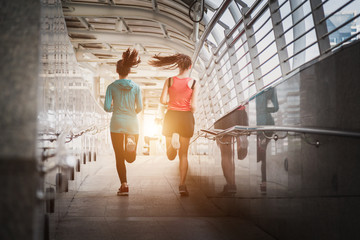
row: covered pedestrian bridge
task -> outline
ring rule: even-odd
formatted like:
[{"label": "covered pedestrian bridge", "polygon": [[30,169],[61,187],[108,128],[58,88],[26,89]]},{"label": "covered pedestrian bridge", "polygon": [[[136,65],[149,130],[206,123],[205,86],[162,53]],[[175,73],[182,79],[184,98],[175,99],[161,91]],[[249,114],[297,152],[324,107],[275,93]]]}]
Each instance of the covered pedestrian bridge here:
[{"label": "covered pedestrian bridge", "polygon": [[[0,239],[297,239],[359,239],[360,151],[360,103],[358,95],[360,87],[360,0],[130,0],[22,0],[1,2],[1,97],[0,178],[5,188],[0,197]],[[147,61],[156,54],[164,56],[183,52],[193,59],[191,76],[199,83],[198,109],[195,113],[195,133],[189,149],[188,198],[178,195],[178,159],[167,161],[161,127],[166,108],[159,102],[164,80],[177,74],[176,70],[152,68]],[[102,109],[107,86],[117,78],[116,63],[128,47],[137,49],[142,62],[128,76],[141,87],[144,109],[139,115],[140,133],[136,162],[127,165],[130,193],[128,197],[115,196],[119,185],[109,130],[110,115]]]}]

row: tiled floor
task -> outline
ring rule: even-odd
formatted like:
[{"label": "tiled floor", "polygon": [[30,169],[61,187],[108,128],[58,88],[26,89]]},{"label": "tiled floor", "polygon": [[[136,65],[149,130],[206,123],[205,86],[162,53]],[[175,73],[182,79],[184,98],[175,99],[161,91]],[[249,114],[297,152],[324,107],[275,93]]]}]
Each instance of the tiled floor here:
[{"label": "tiled floor", "polygon": [[61,219],[56,231],[56,240],[78,240],[82,239],[93,240],[140,239],[162,239],[166,240],[179,239],[204,239],[208,240],[215,239],[272,239],[271,237],[249,222],[242,219],[228,216],[209,201],[189,177],[187,183],[190,197],[180,197],[178,193],[178,160],[169,161],[164,157],[139,156],[133,164],[127,165],[128,179],[130,190],[129,196],[117,196],[116,192],[119,186],[119,182],[115,168],[113,157],[101,159],[96,163],[101,165],[99,170],[84,181],[71,203],[65,216]]}]

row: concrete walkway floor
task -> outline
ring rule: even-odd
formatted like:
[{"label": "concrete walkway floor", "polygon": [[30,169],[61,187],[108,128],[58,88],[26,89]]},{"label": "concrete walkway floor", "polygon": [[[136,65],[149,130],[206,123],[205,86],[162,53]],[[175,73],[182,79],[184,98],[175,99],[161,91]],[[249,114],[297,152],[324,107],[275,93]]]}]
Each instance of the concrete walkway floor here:
[{"label": "concrete walkway floor", "polygon": [[156,240],[183,240],[190,239],[203,240],[222,239],[265,240],[274,239],[250,222],[240,218],[228,216],[213,204],[202,192],[190,177],[186,180],[190,197],[180,197],[178,190],[179,175],[178,170],[178,160],[170,161],[164,156],[138,156],[136,161],[131,164],[127,164],[128,180],[130,192],[128,196],[117,196],[116,192],[120,185],[115,167],[114,157],[110,155],[98,160],[99,170],[87,177],[70,203],[65,214],[60,220],[56,230],[55,236],[57,240],[107,240],[126,239],[133,240],[137,239]]}]

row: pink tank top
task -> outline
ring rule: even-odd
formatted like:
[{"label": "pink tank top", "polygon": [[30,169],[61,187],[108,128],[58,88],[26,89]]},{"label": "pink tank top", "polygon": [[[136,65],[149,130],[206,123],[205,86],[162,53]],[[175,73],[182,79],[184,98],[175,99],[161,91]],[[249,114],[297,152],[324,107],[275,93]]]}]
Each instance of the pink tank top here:
[{"label": "pink tank top", "polygon": [[168,89],[169,97],[168,110],[183,111],[191,111],[191,99],[193,90],[188,86],[188,82],[192,79],[190,77],[181,79],[173,76],[172,80],[172,84],[170,88]]}]

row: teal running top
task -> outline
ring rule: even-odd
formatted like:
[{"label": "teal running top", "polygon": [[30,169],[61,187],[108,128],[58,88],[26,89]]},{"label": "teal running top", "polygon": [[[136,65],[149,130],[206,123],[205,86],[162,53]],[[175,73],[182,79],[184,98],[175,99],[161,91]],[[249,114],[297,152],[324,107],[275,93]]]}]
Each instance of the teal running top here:
[{"label": "teal running top", "polygon": [[[119,79],[121,80],[116,80],[107,87],[104,105],[104,110],[108,112],[112,112],[112,115],[110,125],[110,131],[116,133],[135,134],[139,134],[139,128],[138,124],[137,113],[141,112],[143,108],[140,87],[136,83],[131,80],[125,79]],[[113,106],[111,105],[113,101]]]}]

